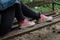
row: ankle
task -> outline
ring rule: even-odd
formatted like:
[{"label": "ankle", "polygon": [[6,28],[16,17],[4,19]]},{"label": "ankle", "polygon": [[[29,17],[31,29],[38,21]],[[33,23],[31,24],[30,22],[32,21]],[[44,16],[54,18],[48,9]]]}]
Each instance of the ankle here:
[{"label": "ankle", "polygon": [[19,25],[23,23],[24,23],[24,21],[25,19],[21,21],[20,20]]},{"label": "ankle", "polygon": [[40,14],[38,19],[35,20],[43,20],[44,18],[42,15],[44,14]]}]

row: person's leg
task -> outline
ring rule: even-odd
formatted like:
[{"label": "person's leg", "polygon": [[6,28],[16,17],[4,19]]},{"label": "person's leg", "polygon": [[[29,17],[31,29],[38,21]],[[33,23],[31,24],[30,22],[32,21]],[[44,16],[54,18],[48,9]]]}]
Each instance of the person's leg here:
[{"label": "person's leg", "polygon": [[[40,14],[35,13],[33,10],[32,10],[26,5],[21,1],[19,2],[21,3],[17,3],[18,5],[18,6],[17,10],[22,11],[23,15],[31,18],[34,19],[41,21],[42,19],[42,21],[46,19],[52,20],[51,19],[53,18],[51,17],[46,17],[45,15],[43,16]],[[17,15],[18,16],[20,13]]]},{"label": "person's leg", "polygon": [[53,18],[50,16],[48,17],[42,14],[38,14],[32,10],[26,5],[21,1],[20,0],[21,4],[21,8],[24,15],[31,18],[35,19],[39,22],[47,21],[51,21]]},{"label": "person's leg", "polygon": [[10,31],[11,29],[11,25],[12,27],[13,20],[15,16],[15,8],[13,6],[9,8],[3,11],[2,10],[0,14],[2,15],[2,21],[0,27],[0,36],[3,35],[4,35]]},{"label": "person's leg", "polygon": [[31,18],[36,19],[40,18],[40,14],[38,14],[34,11],[31,9],[21,1],[20,0],[21,4],[21,8],[24,15]]},{"label": "person's leg", "polygon": [[20,27],[21,28],[25,28],[26,27],[35,25],[35,23],[30,21],[27,20],[29,19],[26,19],[22,12],[21,8],[19,4],[15,4],[15,16],[19,23]]},{"label": "person's leg", "polygon": [[20,22],[22,21],[26,18],[25,17],[22,12],[21,7],[20,9],[21,5],[20,7],[17,3],[13,6],[15,6],[15,16],[19,23]]}]

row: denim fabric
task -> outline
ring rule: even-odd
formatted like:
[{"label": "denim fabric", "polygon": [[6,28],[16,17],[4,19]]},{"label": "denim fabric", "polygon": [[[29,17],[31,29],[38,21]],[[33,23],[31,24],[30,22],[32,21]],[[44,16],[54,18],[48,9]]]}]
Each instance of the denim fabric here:
[{"label": "denim fabric", "polygon": [[0,10],[3,10],[13,5],[13,3],[14,5],[16,0],[0,0]]}]

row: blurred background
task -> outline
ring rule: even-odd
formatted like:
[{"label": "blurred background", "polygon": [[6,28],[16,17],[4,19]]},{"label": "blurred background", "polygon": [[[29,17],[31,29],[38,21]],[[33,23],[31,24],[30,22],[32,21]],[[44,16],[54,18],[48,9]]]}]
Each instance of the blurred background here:
[{"label": "blurred background", "polygon": [[[29,7],[36,12],[41,12],[46,11],[50,11],[52,7],[51,4],[49,4],[41,6]],[[25,3],[33,2],[40,1],[44,1],[42,0],[21,0]],[[60,10],[60,5],[55,5],[55,10],[58,11]],[[60,0],[53,0],[55,1],[59,3],[60,3]]]}]

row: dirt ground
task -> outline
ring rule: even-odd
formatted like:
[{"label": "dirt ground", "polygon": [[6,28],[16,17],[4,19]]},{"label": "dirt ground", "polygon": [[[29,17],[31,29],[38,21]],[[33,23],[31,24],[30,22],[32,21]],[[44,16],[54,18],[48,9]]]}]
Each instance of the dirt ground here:
[{"label": "dirt ground", "polygon": [[57,23],[53,25],[48,26],[45,28],[37,30],[33,32],[31,32],[22,36],[18,36],[12,39],[8,39],[11,40],[60,40],[60,22],[58,23]]}]

